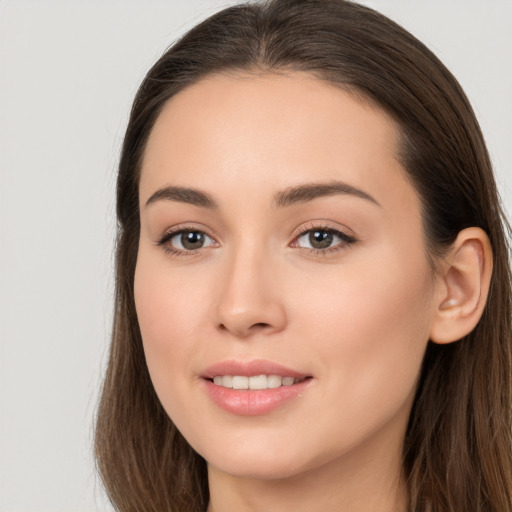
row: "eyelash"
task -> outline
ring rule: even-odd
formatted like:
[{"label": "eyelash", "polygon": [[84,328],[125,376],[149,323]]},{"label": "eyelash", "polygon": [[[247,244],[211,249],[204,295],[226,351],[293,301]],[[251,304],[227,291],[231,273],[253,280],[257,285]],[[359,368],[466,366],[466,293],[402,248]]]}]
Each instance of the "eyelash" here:
[{"label": "eyelash", "polygon": [[[306,227],[302,227],[300,231],[294,235],[293,241],[291,246],[301,249],[311,255],[324,257],[344,250],[358,241],[355,237],[326,225],[311,224]],[[204,231],[193,227],[181,226],[165,233],[161,239],[157,241],[157,245],[161,247],[165,252],[178,257],[190,257],[197,256],[202,248],[190,250],[185,250],[177,249],[168,243],[179,234],[190,232],[196,232],[205,235],[212,240],[215,240]],[[323,249],[319,249],[311,247],[302,247],[294,245],[302,237],[314,231],[323,231],[337,237],[342,241],[333,246]]]},{"label": "eyelash", "polygon": [[[311,255],[316,256],[325,257],[344,250],[358,241],[355,237],[344,232],[327,225],[311,223],[301,227],[299,232],[296,233],[293,238],[292,247],[297,247]],[[333,246],[324,249],[320,249],[311,247],[302,247],[294,245],[300,238],[314,231],[320,231],[328,233],[338,237],[341,241]]]},{"label": "eyelash", "polygon": [[168,243],[175,237],[183,233],[192,232],[196,232],[205,235],[209,238],[215,240],[204,231],[191,226],[179,226],[165,233],[161,239],[157,241],[157,245],[161,247],[165,252],[178,257],[190,257],[198,255],[202,248],[193,250],[183,250],[177,249]]}]

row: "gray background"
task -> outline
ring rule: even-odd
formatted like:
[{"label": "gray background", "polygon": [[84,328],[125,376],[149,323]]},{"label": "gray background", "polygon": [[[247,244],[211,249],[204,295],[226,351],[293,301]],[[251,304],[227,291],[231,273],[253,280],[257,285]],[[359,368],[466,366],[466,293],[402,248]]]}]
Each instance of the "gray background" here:
[{"label": "gray background", "polygon": [[[102,367],[105,363],[111,319],[115,167],[131,101],[146,70],[175,38],[205,16],[232,2],[198,0],[176,1],[128,1],[0,0],[0,512],[79,512],[108,510],[91,458],[92,427]],[[365,2],[400,22],[434,50],[459,79],[473,103],[487,139],[507,211],[512,212],[512,0],[377,0]]]}]

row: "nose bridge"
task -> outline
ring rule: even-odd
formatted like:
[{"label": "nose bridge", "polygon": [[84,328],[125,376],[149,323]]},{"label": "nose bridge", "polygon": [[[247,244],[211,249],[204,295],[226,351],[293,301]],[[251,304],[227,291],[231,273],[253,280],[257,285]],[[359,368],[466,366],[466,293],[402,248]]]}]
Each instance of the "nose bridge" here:
[{"label": "nose bridge", "polygon": [[268,245],[262,240],[255,237],[243,237],[227,251],[224,267],[220,281],[217,311],[219,327],[241,337],[245,337],[255,332],[264,331],[269,333],[282,330],[286,322],[286,318],[283,300],[276,277],[276,270],[278,266],[277,256],[270,251]]}]

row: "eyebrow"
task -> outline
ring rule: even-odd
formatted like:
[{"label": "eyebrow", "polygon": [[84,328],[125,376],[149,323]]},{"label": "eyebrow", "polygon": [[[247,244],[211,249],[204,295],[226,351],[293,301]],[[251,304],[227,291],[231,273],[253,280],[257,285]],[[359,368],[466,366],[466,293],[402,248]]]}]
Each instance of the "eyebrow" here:
[{"label": "eyebrow", "polygon": [[[366,192],[358,188],[340,181],[333,181],[326,183],[317,183],[305,184],[289,188],[277,193],[274,197],[274,207],[283,208],[299,203],[308,202],[318,198],[336,195],[351,195],[371,202],[379,206],[381,206],[376,199]],[[212,197],[205,192],[191,188],[175,186],[167,186],[158,190],[150,196],[146,203],[146,206],[161,200],[181,202],[208,209],[218,209],[218,205]]]},{"label": "eyebrow", "polygon": [[208,209],[217,209],[218,205],[210,195],[199,190],[190,188],[173,186],[168,186],[158,190],[150,196],[146,203],[146,206],[161,200],[181,202]]},{"label": "eyebrow", "polygon": [[290,187],[283,191],[276,194],[274,202],[277,207],[286,207],[298,203],[308,202],[317,198],[335,195],[350,195],[367,200],[379,206],[381,206],[376,199],[366,192],[358,188],[343,182],[333,180],[328,183],[318,183],[306,184],[294,187]]}]

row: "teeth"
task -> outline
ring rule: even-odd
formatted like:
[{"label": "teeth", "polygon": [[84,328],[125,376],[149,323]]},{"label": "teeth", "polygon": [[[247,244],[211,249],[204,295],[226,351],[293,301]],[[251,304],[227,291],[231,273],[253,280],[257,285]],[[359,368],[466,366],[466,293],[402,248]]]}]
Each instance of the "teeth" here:
[{"label": "teeth", "polygon": [[270,389],[277,388],[281,386],[289,386],[302,381],[305,379],[298,379],[288,376],[284,377],[277,375],[261,375],[246,377],[248,376],[237,376],[225,375],[223,376],[215,376],[213,381],[216,385],[228,388],[232,388],[238,390],[248,390],[246,389],[257,390]]},{"label": "teeth", "polygon": [[268,379],[268,388],[276,388],[281,386],[282,382],[282,377],[277,375],[269,375],[267,381]]},{"label": "teeth", "polygon": [[292,377],[283,377],[282,381],[282,385],[285,386],[293,385],[294,383],[294,378]]},{"label": "teeth", "polygon": [[244,389],[248,389],[249,387],[249,377],[245,376],[234,376],[233,375],[232,380],[233,389],[243,390]]},{"label": "teeth", "polygon": [[231,376],[223,376],[222,379],[222,383],[221,385],[228,388],[232,388],[233,386],[233,377]]},{"label": "teeth", "polygon": [[256,389],[260,390],[263,389],[267,389],[268,385],[268,379],[266,375],[260,375],[258,376],[253,376],[249,377],[249,389]]}]

